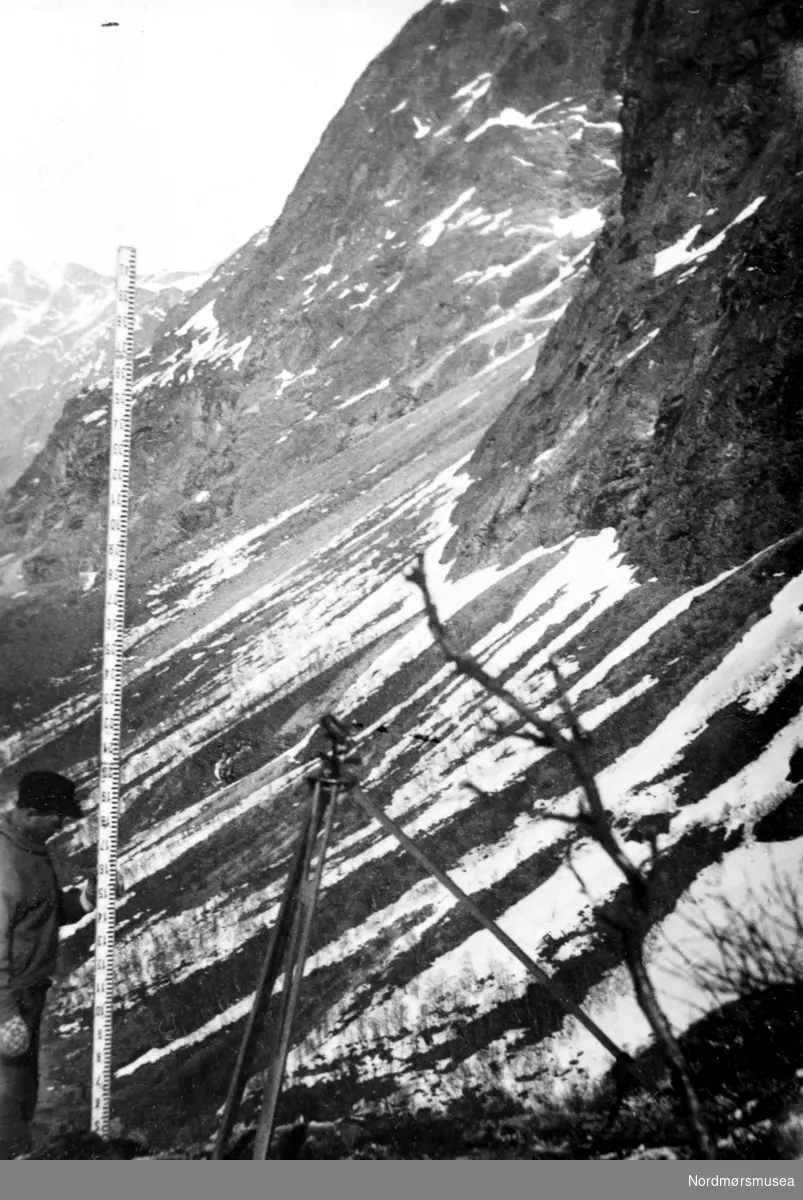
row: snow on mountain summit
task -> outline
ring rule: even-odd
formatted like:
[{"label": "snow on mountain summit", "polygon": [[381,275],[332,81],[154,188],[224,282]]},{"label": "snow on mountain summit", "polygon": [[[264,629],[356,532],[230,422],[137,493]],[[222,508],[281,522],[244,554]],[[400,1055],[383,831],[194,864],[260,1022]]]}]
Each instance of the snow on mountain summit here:
[{"label": "snow on mountain summit", "polygon": [[[5,429],[0,460],[0,489],[11,485],[45,443],[65,401],[81,389],[109,377],[112,355],[112,324],[115,308],[115,279],[74,262],[54,266],[46,274],[15,259],[0,275],[0,421]],[[180,304],[209,277],[210,271],[192,274],[174,273],[142,279],[137,292],[136,345],[140,349],[148,345],[153,333],[172,306]]]}]

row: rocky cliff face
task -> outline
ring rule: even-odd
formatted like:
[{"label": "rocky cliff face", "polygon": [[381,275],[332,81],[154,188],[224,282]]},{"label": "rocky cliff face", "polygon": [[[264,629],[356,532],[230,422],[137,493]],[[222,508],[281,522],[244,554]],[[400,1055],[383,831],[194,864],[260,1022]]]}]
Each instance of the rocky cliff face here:
[{"label": "rocky cliff face", "polygon": [[[132,521],[132,558],[238,514],[274,480],[304,472],[471,376],[486,380],[515,359],[520,374],[533,363],[537,346],[564,307],[581,272],[589,245],[614,203],[619,188],[617,63],[626,2],[605,11],[590,3],[578,7],[517,5],[431,4],[409,22],[390,48],[369,67],[326,133],[269,237],[262,233],[220,269],[137,363],[133,483],[139,497]],[[107,389],[93,388],[68,407],[43,454],[16,486],[3,508],[6,550],[40,551],[33,576],[75,577],[75,562],[102,554],[106,447],[105,427],[84,419],[110,402]]]},{"label": "rocky cliff face", "polygon": [[[17,260],[0,277],[0,423],[4,429],[0,466],[0,492],[10,486],[21,474],[45,444],[66,400],[83,388],[108,386],[112,354],[112,324],[114,313],[114,277],[106,277],[73,263],[66,266],[58,282],[50,282]],[[141,279],[136,300],[135,346],[139,351],[147,347],[170,309],[185,302],[187,294],[199,286],[210,273],[191,275],[176,272],[166,277]]]},{"label": "rocky cliff face", "polygon": [[796,5],[735,3],[722,8],[643,3],[624,75],[622,117],[625,132],[621,210],[598,241],[575,303],[541,353],[537,375],[486,435],[475,460],[478,481],[463,500],[460,546],[472,560],[519,537],[524,545],[558,541],[577,527],[618,529],[624,547],[646,566],[698,584],[799,528],[801,508],[800,358],[803,314],[798,193],[801,168],[801,25]]},{"label": "rocky cliff face", "polygon": [[[638,864],[659,852],[649,955],[668,1018],[691,1037],[703,1101],[729,1117],[745,1087],[731,1044],[754,1047],[753,1063],[788,1090],[799,1067],[799,983],[752,1024],[705,987],[698,972],[716,953],[705,929],[751,911],[785,929],[771,881],[799,869],[803,553],[799,529],[798,308],[799,21],[794,5],[749,3],[525,4],[430,3],[358,82],[268,238],[259,233],[219,271],[141,360],[137,383],[134,554],[127,632],[121,852],[129,887],[120,905],[113,1097],[125,1120],[165,1139],[213,1132],[300,820],[313,724],[327,707],[356,722],[373,753],[364,787],[626,1050],[646,1054],[650,1037],[631,996],[612,924],[627,908],[619,877],[599,850],[563,819],[577,812],[576,779],[554,754],[488,724],[478,689],[444,669],[402,568],[422,549],[439,609],[462,643],[530,703],[558,711],[547,663],[557,655],[594,750],[598,781],[618,837]],[[344,802],[325,870],[282,1115],[327,1116],[377,1104],[438,1107],[465,1090],[494,1087],[534,1104],[605,1074],[611,1059],[377,827]],[[78,592],[70,564],[99,551],[103,440],[82,417],[102,402],[99,393],[78,396],[4,508],[3,786],[38,764],[72,771],[90,812],[96,800],[101,589]],[[49,1085],[77,1089],[86,1075],[92,990],[89,922],[67,934],[62,985],[51,1007]],[[92,863],[93,821],[60,845],[70,872]],[[608,157],[621,95],[621,190]]]}]

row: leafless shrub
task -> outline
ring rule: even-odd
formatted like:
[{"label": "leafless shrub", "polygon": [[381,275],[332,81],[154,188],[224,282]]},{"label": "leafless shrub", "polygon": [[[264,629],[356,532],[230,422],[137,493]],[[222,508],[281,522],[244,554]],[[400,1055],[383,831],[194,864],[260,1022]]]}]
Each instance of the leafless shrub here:
[{"label": "leafless shrub", "polygon": [[611,817],[605,809],[595,777],[590,739],[567,695],[563,677],[555,660],[550,661],[563,717],[562,724],[544,717],[486,671],[475,657],[461,649],[441,621],[427,583],[422,555],[407,576],[421,591],[429,628],[444,656],[461,674],[510,708],[523,723],[517,734],[539,747],[557,751],[570,763],[581,790],[580,810],[573,818],[563,818],[599,844],[624,877],[630,897],[628,918],[615,923],[639,1007],[648,1022],[670,1074],[673,1086],[686,1114],[690,1137],[699,1158],[716,1159],[716,1150],[683,1051],[660,1004],[646,964],[645,941],[651,927],[651,902],[659,862],[655,840],[652,856],[645,869],[633,863],[613,832]]},{"label": "leafless shrub", "polygon": [[759,889],[749,886],[737,905],[726,897],[717,898],[716,916],[699,906],[689,921],[691,928],[713,952],[708,955],[692,959],[676,948],[690,977],[701,989],[721,1002],[733,998],[751,998],[776,985],[801,985],[803,981],[803,867],[795,876],[782,874],[773,867],[769,880]]}]

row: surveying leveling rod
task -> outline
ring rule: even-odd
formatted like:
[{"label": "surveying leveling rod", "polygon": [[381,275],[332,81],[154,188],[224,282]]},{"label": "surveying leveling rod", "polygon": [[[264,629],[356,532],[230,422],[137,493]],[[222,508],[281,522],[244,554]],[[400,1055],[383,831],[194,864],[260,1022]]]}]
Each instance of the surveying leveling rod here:
[{"label": "surveying leveling rod", "polygon": [[102,680],[100,767],[100,794],[98,812],[97,892],[93,1024],[91,1128],[102,1137],[108,1138],[111,1077],[111,1050],[117,872],[116,867],[119,806],[123,652],[130,458],[136,274],[136,251],[130,247],[119,247],[117,257],[113,379],[110,424],[110,454]]}]

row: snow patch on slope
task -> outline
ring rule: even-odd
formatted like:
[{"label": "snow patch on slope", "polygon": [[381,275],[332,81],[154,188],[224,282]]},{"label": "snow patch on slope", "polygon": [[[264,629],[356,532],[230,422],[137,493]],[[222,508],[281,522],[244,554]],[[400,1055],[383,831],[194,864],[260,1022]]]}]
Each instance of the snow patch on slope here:
[{"label": "snow patch on slope", "polygon": [[[632,811],[673,811],[673,794],[680,780],[670,779],[645,791],[644,782],[666,772],[711,715],[740,695],[749,700],[758,690],[767,704],[788,670],[790,642],[801,652],[802,576],[780,591],[769,612],[641,745],[628,752],[600,776],[601,789],[616,817]],[[610,530],[598,536],[569,541],[555,566],[522,597],[511,616],[471,647],[496,672],[516,662],[553,628],[563,628],[511,678],[511,686],[537,704],[545,661],[636,585],[630,569],[623,563]],[[477,705],[476,689],[443,669],[419,690],[416,701],[429,690],[432,703],[420,713],[419,729],[433,733],[457,727],[473,730],[454,743],[446,738],[422,753],[413,776],[385,807],[411,834],[433,828],[475,800],[466,782],[492,792],[516,778],[544,752],[507,738],[489,743],[466,719]],[[443,979],[454,979],[466,965],[483,981],[472,1002],[478,1013],[487,1011],[502,998],[499,988],[523,991],[530,980],[482,930],[426,968],[414,981],[415,1000],[405,988],[377,1001],[376,1014],[418,1001],[435,1014],[441,997],[443,1021],[448,1021],[454,997],[444,997]],[[662,843],[663,848],[696,825],[739,821],[760,815],[768,787],[779,786],[800,730],[800,721],[786,729],[760,759],[698,804],[681,811]],[[567,863],[552,878],[502,915],[499,924],[535,954],[542,939],[560,929],[581,935],[591,920],[591,902]],[[430,880],[410,888],[396,903],[320,950],[307,964],[308,974],[373,942],[389,920],[418,917],[387,953],[393,958],[412,946],[454,903]],[[470,894],[492,885],[532,855],[565,836],[565,825],[547,818],[522,816],[497,843],[472,849],[452,869],[453,876]],[[166,917],[165,935],[177,940],[185,966],[182,977],[216,960],[254,934],[255,922],[222,915],[224,897],[174,924]],[[322,1079],[343,1056],[365,1041],[365,1026],[347,1020],[354,997],[345,996],[329,1015],[334,1033],[321,1047],[318,1035],[293,1050],[295,1067],[301,1072],[315,1047]],[[734,573],[730,571],[667,605],[596,667],[571,685],[576,700],[704,592],[720,585]],[[334,847],[324,875],[324,890],[381,856],[395,852],[395,844],[370,825]],[[344,701],[349,708],[376,690],[406,662],[426,650],[428,643],[422,620],[353,684]],[[572,863],[595,901],[610,895],[620,880],[595,844],[579,843]],[[444,617],[500,575],[489,568],[472,580],[450,582],[436,552],[430,556],[430,571]],[[241,1017],[249,1005],[242,1001],[184,1039],[149,1053],[123,1069],[126,1073],[206,1037]],[[655,683],[647,676],[584,715],[589,728]],[[379,790],[399,751],[394,746],[373,769],[365,785]],[[210,956],[205,913],[214,911],[227,930]],[[569,815],[577,805],[576,792],[551,801],[553,815]],[[393,1070],[402,1072],[415,1050],[397,1040]],[[274,920],[279,888],[253,896],[254,903],[272,902],[264,920]],[[150,870],[165,866],[155,831],[151,833]],[[297,766],[269,783],[270,792],[288,786],[301,770]],[[440,540],[449,535],[449,503],[440,506]],[[131,945],[132,961],[143,961],[135,933]],[[634,859],[648,851],[643,843],[627,846]],[[412,697],[380,718],[393,721]],[[421,506],[421,492],[396,507]],[[378,607],[385,612],[399,579]],[[379,1075],[390,1069],[376,1058]],[[134,863],[145,847],[131,849]],[[784,662],[773,672],[766,664]]]},{"label": "snow patch on slope", "polygon": [[764,201],[767,196],[759,196],[741,211],[721,232],[693,251],[688,249],[703,226],[697,224],[673,245],[657,253],[655,259],[654,275],[658,276],[679,266],[686,266],[699,260],[711,253],[721,245],[730,230],[753,215]]}]

